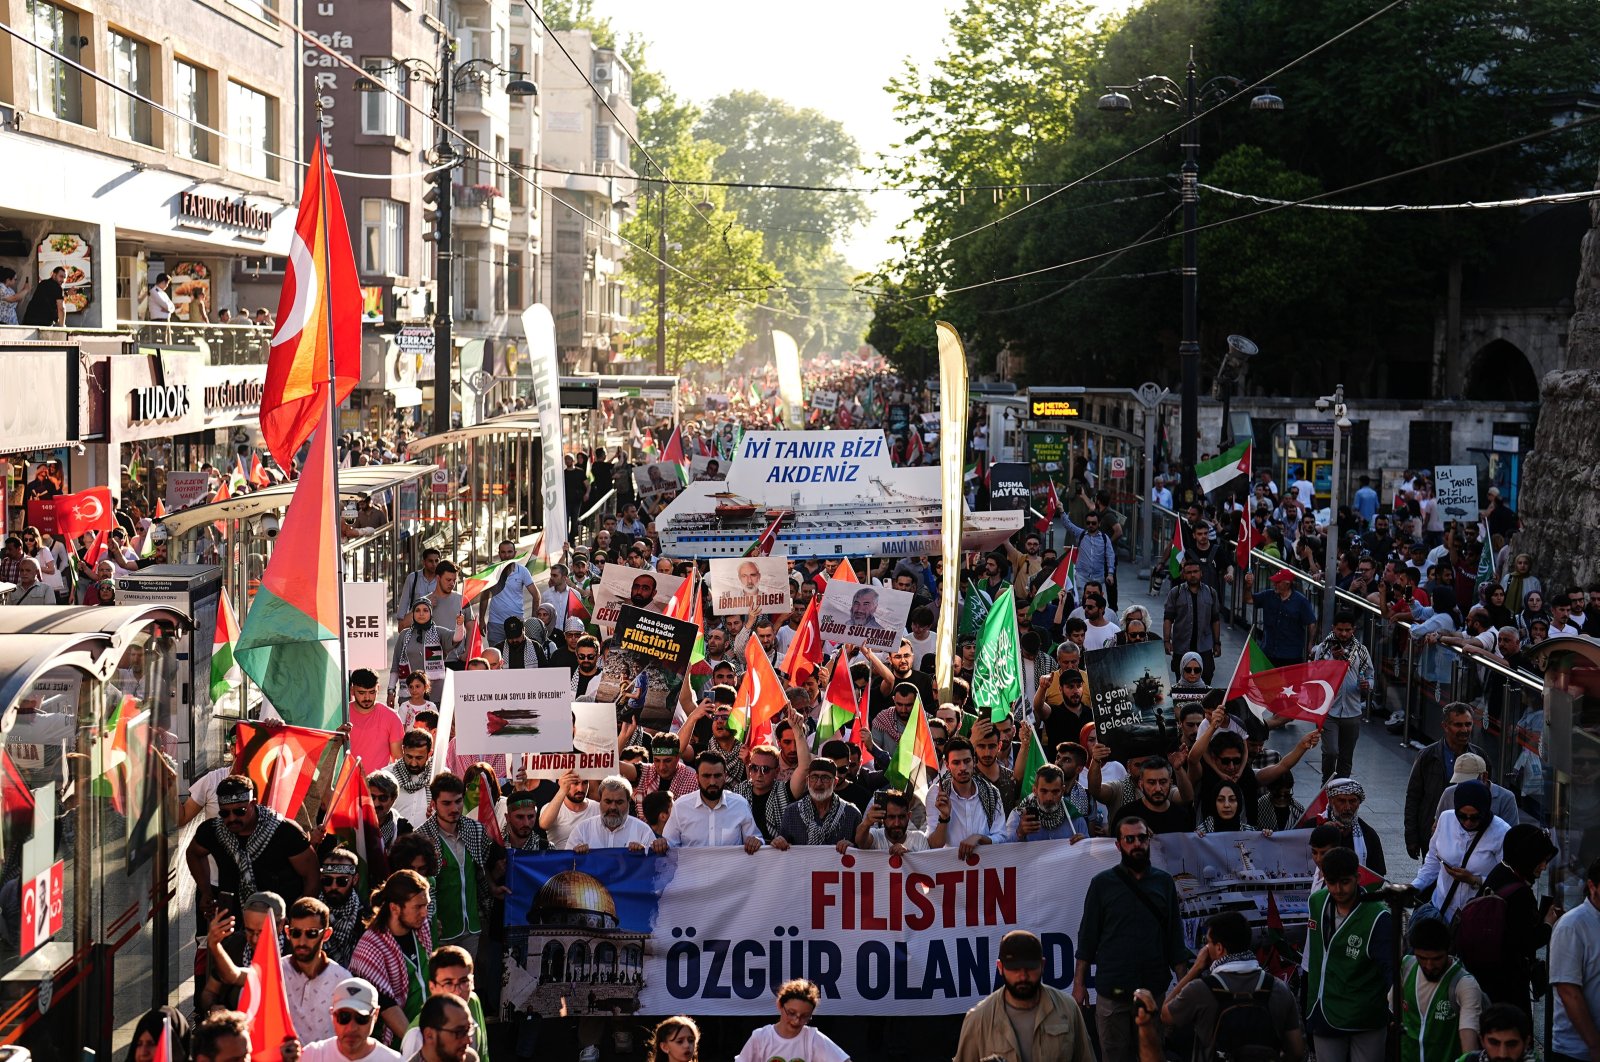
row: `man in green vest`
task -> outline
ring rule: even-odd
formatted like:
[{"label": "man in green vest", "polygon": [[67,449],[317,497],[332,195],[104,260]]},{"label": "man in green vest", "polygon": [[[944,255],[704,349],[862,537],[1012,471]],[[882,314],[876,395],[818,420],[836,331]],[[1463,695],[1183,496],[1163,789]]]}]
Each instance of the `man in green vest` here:
[{"label": "man in green vest", "polygon": [[1522,1062],[1529,1057],[1534,1042],[1531,1016],[1524,1010],[1512,1004],[1503,1003],[1486,1006],[1480,1017],[1480,1034],[1482,1050],[1462,1055],[1458,1062]]},{"label": "man in green vest", "polygon": [[1311,895],[1308,948],[1307,1029],[1312,1034],[1317,1062],[1383,1062],[1387,1030],[1390,1017],[1387,994],[1393,975],[1389,956],[1393,929],[1389,909],[1378,897],[1363,893],[1359,885],[1360,860],[1352,849],[1340,847],[1326,852],[1321,863],[1325,886]]},{"label": "man in green vest", "polygon": [[1408,937],[1412,953],[1403,960],[1401,971],[1401,1062],[1453,1062],[1464,1053],[1476,1052],[1480,1048],[1479,1024],[1482,996],[1478,983],[1450,953],[1450,929],[1439,919],[1427,919],[1413,923]]},{"label": "man in green vest", "polygon": [[429,787],[434,812],[416,832],[434,846],[438,874],[431,883],[436,902],[432,928],[435,943],[453,943],[475,953],[493,896],[509,894],[509,888],[493,885],[487,869],[504,855],[489,838],[483,824],[465,815],[465,787],[462,779],[447,770],[433,777]]}]

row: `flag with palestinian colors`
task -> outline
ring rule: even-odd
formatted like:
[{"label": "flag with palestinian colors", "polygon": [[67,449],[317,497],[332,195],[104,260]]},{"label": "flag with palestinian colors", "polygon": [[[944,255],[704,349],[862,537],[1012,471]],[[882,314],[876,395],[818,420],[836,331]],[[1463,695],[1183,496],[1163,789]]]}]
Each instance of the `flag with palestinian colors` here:
[{"label": "flag with palestinian colors", "polygon": [[[843,728],[863,720],[848,662],[849,647],[842,645],[837,653],[823,701],[816,732],[816,748],[820,749],[823,743],[836,737]],[[854,733],[855,738],[861,738],[863,727],[858,725]]]},{"label": "flag with palestinian colors", "polygon": [[1175,520],[1173,537],[1169,551],[1168,566],[1168,572],[1171,579],[1174,583],[1180,578],[1184,554],[1183,528],[1184,526],[1182,520]]},{"label": "flag with palestinian colors", "polygon": [[214,703],[242,683],[242,674],[234,655],[235,645],[239,637],[239,625],[227,592],[223,587],[219,600],[211,659],[210,686],[211,696]]},{"label": "flag with palestinian colors", "polygon": [[536,550],[536,546],[519,556],[496,562],[468,575],[462,584],[463,609],[483,593],[495,587],[506,570],[519,563],[526,565],[532,558]]},{"label": "flag with palestinian colors", "polygon": [[[699,571],[696,567],[688,578],[684,579],[667,603],[664,614],[671,618],[696,624],[695,642],[690,654],[688,675],[692,688],[698,695],[702,690],[713,672],[706,659],[704,631],[704,620],[701,600]],[[577,598],[575,591],[569,590],[569,604]],[[581,617],[587,620],[589,615],[585,610]]]},{"label": "flag with palestinian colors", "polygon": [[1224,486],[1239,476],[1249,477],[1253,445],[1247,440],[1237,444],[1214,458],[1198,462],[1195,469],[1201,491],[1208,494]]},{"label": "flag with palestinian colors", "polygon": [[331,730],[345,721],[341,634],[343,627],[340,597],[341,577],[337,548],[340,506],[335,495],[330,416],[324,414],[313,433],[309,453],[288,508],[274,548],[240,632],[234,653],[238,663],[287,722]]},{"label": "flag with palestinian colors", "polygon": [[779,529],[787,511],[780,511],[752,544],[740,556],[745,557],[762,557],[769,556],[776,543]]},{"label": "flag with palestinian colors", "polygon": [[381,838],[381,828],[375,805],[364,776],[366,765],[360,764],[357,757],[346,755],[329,801],[325,831],[337,837],[342,845],[355,853],[358,859],[359,895],[366,895],[388,876],[387,861]]},{"label": "flag with palestinian colors", "polygon": [[1075,586],[1077,547],[1069,547],[1064,553],[1056,568],[1040,587],[1033,600],[1033,611],[1038,612],[1054,606],[1061,595],[1070,587]]},{"label": "flag with palestinian colors", "polygon": [[679,487],[687,485],[690,480],[690,462],[684,448],[680,427],[675,426],[660,456],[660,460],[673,466]]},{"label": "flag with palestinian colors", "polygon": [[937,750],[932,738],[926,714],[919,695],[888,766],[887,776],[896,789],[914,795],[918,801],[925,801],[927,790],[937,776],[939,769]]},{"label": "flag with palestinian colors", "polygon": [[971,702],[978,707],[990,709],[990,720],[996,722],[1002,721],[1022,694],[1020,638],[1011,587],[1007,586],[998,596],[985,619],[977,641],[971,686]]}]

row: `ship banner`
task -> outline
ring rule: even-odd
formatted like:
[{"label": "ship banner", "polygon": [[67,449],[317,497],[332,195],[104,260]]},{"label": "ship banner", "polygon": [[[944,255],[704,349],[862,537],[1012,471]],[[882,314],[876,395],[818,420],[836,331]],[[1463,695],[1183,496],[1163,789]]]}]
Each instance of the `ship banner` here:
[{"label": "ship banner", "polygon": [[1147,641],[1108,646],[1085,653],[1083,658],[1098,741],[1113,747],[1113,754],[1121,760],[1123,743],[1143,739],[1152,746],[1151,752],[1162,751],[1171,744],[1158,734],[1163,727],[1171,735],[1174,722],[1169,696],[1169,663],[1160,642]]},{"label": "ship banner", "polygon": [[493,670],[464,670],[456,673],[451,684],[456,725],[456,752],[473,755],[569,752],[572,728],[570,671],[565,667]]},{"label": "ship banner", "polygon": [[[886,853],[804,846],[746,854],[741,847],[675,849],[663,856],[616,850],[510,854],[502,1014],[508,1021],[522,1014],[756,1016],[770,1014],[775,989],[788,979],[803,977],[818,983],[829,1015],[946,1015],[968,1009],[997,988],[998,943],[1010,929],[1031,929],[1043,940],[1043,982],[1067,992],[1072,986],[1083,897],[1093,876],[1116,865],[1118,854],[1110,839],[985,846],[967,862],[952,848],[892,857]],[[1152,859],[1175,876],[1189,943],[1212,912],[1239,909],[1263,937],[1272,904],[1287,927],[1303,928],[1311,872],[1306,830],[1274,834],[1163,835],[1157,838]]]},{"label": "ship banner", "polygon": [[607,636],[616,624],[623,606],[630,605],[649,611],[663,612],[683,581],[681,577],[649,570],[633,568],[620,563],[611,563],[606,566],[594,591],[594,621]]},{"label": "ship banner", "polygon": [[624,604],[615,627],[614,648],[607,656],[594,699],[618,703],[618,716],[625,715],[649,731],[669,731],[682,682],[698,632],[698,625]]},{"label": "ship banner", "polygon": [[710,560],[708,581],[711,590],[714,615],[748,615],[754,612],[765,614],[788,613],[791,609],[791,584],[788,577],[788,562],[780,557],[753,557],[744,559],[720,558]]},{"label": "ship banner", "polygon": [[828,645],[866,646],[881,652],[893,652],[903,635],[909,612],[914,602],[914,593],[842,580],[830,580],[824,591],[819,612],[819,630]]}]

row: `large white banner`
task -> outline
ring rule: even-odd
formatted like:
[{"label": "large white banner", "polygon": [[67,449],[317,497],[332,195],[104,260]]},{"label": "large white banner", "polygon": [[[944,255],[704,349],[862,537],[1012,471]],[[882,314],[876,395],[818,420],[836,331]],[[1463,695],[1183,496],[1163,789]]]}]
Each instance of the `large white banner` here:
[{"label": "large white banner", "polygon": [[381,676],[386,676],[390,667],[388,644],[388,614],[385,582],[346,582],[344,588],[345,648],[347,671],[366,667]]},{"label": "large white banner", "polygon": [[540,475],[543,515],[543,532],[540,544],[540,557],[551,562],[562,553],[567,543],[567,520],[563,473],[563,445],[559,390],[559,370],[554,323],[548,308],[541,304],[532,304],[522,313],[522,321],[529,348],[529,365],[540,428],[541,466]]},{"label": "large white banner", "polygon": [[[1039,934],[1044,946],[1044,982],[1065,991],[1072,983],[1083,897],[1094,875],[1117,864],[1114,842],[1098,838],[1075,845],[1060,841],[985,846],[964,863],[953,848],[904,856],[812,846],[747,854],[739,847],[675,850],[664,856],[613,851],[510,855],[503,1017],[523,1013],[612,1014],[766,1015],[778,985],[805,976],[820,985],[829,1015],[948,1015],[973,1006],[996,988],[998,945],[1005,933],[1021,927]],[[1258,833],[1158,836],[1153,859],[1177,878],[1189,943],[1211,912],[1240,909],[1264,936],[1270,904],[1288,927],[1304,923],[1311,870],[1306,830],[1265,837]]]},{"label": "large white banner", "polygon": [[452,688],[457,753],[479,755],[530,753],[565,753],[572,749],[573,724],[571,706],[570,671],[564,667],[488,671],[466,670],[455,673]]}]

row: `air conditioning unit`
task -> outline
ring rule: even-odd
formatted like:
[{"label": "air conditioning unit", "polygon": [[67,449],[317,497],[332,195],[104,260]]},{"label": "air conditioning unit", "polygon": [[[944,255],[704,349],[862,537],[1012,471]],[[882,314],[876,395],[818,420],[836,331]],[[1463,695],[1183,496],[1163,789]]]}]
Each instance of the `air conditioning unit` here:
[{"label": "air conditioning unit", "polygon": [[595,82],[602,83],[609,82],[612,78],[612,68],[610,64],[600,63],[595,65],[593,78]]}]

